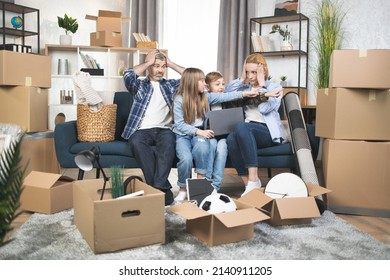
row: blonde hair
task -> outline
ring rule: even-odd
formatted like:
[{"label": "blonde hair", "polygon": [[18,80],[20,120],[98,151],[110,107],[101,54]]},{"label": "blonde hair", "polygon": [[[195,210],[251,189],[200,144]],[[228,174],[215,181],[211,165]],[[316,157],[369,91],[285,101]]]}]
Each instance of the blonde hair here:
[{"label": "blonde hair", "polygon": [[245,63],[263,64],[264,68],[264,72],[265,80],[267,80],[269,75],[269,72],[267,63],[263,55],[262,55],[258,53],[255,53],[250,55],[246,58]]},{"label": "blonde hair", "polygon": [[205,78],[204,72],[202,70],[195,68],[186,68],[182,74],[179,88],[177,94],[182,96],[183,100],[182,105],[184,120],[186,123],[190,124],[194,122],[196,118],[204,118],[204,112],[209,110],[208,101],[207,97],[204,93],[200,93],[198,87],[198,82]]}]

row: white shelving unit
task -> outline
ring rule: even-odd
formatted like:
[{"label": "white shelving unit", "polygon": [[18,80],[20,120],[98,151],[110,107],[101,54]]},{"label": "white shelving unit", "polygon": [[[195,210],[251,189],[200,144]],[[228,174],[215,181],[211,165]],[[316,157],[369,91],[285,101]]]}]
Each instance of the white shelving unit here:
[{"label": "white shelving unit", "polygon": [[[95,76],[91,75],[91,85],[101,96],[105,103],[112,103],[113,99],[114,93],[118,91],[126,91],[120,71],[121,65],[126,69],[143,62],[147,54],[152,49],[125,48],[103,47],[72,45],[49,45],[45,45],[45,55],[51,56],[52,60],[51,68],[52,74],[52,86],[49,90],[49,129],[53,131],[59,115],[66,119],[64,121],[75,120],[77,116],[76,110],[77,98],[72,79],[73,75],[82,68],[88,68],[84,63],[81,57],[80,53],[94,58],[104,72],[104,76]],[[73,91],[73,102],[70,104],[61,104],[60,91],[64,89],[66,93]],[[58,62],[60,59],[68,61],[68,74],[59,74],[58,69]],[[159,50],[161,51],[167,54],[167,50]]]}]

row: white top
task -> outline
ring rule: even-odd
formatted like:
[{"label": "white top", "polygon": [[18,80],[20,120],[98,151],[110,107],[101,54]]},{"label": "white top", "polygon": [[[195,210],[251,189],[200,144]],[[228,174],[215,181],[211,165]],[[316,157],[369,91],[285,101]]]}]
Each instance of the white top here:
[{"label": "white top", "polygon": [[153,88],[153,93],[151,99],[147,108],[145,112],[145,115],[139,129],[145,129],[158,127],[165,128],[171,127],[170,126],[172,119],[168,105],[164,99],[160,89],[159,82],[152,82]]},{"label": "white top", "polygon": [[246,105],[245,112],[245,121],[248,122],[253,121],[262,123],[266,123],[266,122],[263,115],[260,112],[257,106],[251,105]]}]

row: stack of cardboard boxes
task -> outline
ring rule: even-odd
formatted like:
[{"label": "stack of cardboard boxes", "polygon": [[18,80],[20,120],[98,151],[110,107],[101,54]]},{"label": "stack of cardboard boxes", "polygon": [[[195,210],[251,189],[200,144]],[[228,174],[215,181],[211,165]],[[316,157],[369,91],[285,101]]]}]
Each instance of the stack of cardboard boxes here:
[{"label": "stack of cardboard boxes", "polygon": [[122,47],[122,23],[127,22],[131,19],[129,18],[121,18],[121,12],[101,10],[98,11],[98,16],[86,15],[86,19],[92,20],[96,21],[96,32],[90,33],[90,46],[116,47]]},{"label": "stack of cardboard boxes", "polygon": [[[23,53],[5,50],[1,50],[0,55],[0,123],[9,123],[18,125],[26,133],[21,146],[21,165],[25,170],[25,183],[21,198],[21,208],[25,210],[46,213],[53,213],[70,207],[65,203],[63,188],[58,186],[60,181],[59,169],[54,146],[53,132],[48,130],[48,90],[51,86],[51,57],[42,55]],[[68,188],[65,193],[72,195]]]},{"label": "stack of cardboard boxes", "polygon": [[332,191],[328,196],[329,209],[337,213],[383,216],[390,217],[390,90],[390,50],[334,50],[331,58],[330,79],[329,88],[318,90],[317,101],[316,136],[324,137],[322,158],[325,186]]}]

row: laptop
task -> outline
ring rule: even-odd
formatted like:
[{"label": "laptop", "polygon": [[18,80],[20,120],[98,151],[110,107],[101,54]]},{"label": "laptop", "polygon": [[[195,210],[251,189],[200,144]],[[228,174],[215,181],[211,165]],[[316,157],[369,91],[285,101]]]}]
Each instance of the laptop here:
[{"label": "laptop", "polygon": [[214,188],[209,180],[205,178],[203,179],[196,179],[188,178],[190,179],[186,179],[187,199],[190,200],[196,201],[198,206],[200,205],[203,200],[213,192]]},{"label": "laptop", "polygon": [[205,128],[208,129],[213,130],[215,136],[221,136],[226,135],[234,131],[237,124],[244,121],[244,113],[242,107],[238,107],[236,108],[231,108],[213,111],[209,111],[207,117],[205,121]]}]

